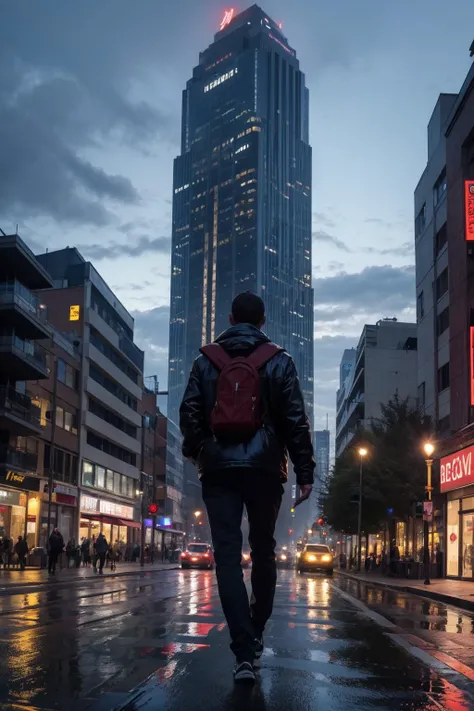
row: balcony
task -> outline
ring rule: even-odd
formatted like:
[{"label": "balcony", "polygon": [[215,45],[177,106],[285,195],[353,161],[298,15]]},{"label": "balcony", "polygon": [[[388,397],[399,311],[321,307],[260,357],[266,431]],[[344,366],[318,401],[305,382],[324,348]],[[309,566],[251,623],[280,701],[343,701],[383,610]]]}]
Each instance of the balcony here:
[{"label": "balcony", "polygon": [[13,434],[23,436],[27,436],[31,434],[40,434],[43,428],[40,423],[41,417],[41,412],[40,408],[32,404],[31,399],[27,396],[11,387],[2,386],[0,389],[0,429],[5,430]]},{"label": "balcony", "polygon": [[11,447],[0,447],[0,468],[24,472],[35,472],[37,465],[37,454],[35,453],[29,452]]},{"label": "balcony", "polygon": [[27,289],[19,280],[0,281],[0,318],[3,325],[28,339],[39,339],[48,338],[51,333],[50,327],[47,321],[47,309],[34,294]]},{"label": "balcony", "polygon": [[46,350],[41,346],[35,342],[24,340],[15,335],[0,336],[0,370],[4,376],[8,377],[11,381],[22,381],[42,379],[48,377],[48,370],[46,362]]}]

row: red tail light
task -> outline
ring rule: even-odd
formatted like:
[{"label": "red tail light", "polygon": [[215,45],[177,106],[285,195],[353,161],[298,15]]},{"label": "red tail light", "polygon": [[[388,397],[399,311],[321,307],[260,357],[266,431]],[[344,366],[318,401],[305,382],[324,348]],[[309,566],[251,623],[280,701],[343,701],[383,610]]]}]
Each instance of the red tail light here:
[{"label": "red tail light", "polygon": [[205,558],[209,558],[210,557],[209,553],[205,553],[203,557]]}]

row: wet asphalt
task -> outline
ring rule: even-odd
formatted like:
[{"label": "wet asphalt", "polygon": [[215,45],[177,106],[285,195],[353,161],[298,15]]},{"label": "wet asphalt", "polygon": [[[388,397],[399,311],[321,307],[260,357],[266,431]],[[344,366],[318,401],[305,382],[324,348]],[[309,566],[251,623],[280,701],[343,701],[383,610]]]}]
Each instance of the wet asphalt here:
[{"label": "wet asphalt", "polygon": [[334,711],[355,710],[466,711],[474,709],[473,682],[454,672],[447,673],[410,653],[410,646],[418,638],[427,653],[437,648],[460,655],[466,665],[474,658],[474,616],[401,593],[382,590],[339,577],[299,576],[292,571],[280,571],[274,613],[265,637],[265,651],[255,687],[233,685],[232,660],[213,572],[169,570],[108,579],[95,577],[72,584],[60,575],[46,585],[0,591],[0,710],[5,711],[207,711]]}]

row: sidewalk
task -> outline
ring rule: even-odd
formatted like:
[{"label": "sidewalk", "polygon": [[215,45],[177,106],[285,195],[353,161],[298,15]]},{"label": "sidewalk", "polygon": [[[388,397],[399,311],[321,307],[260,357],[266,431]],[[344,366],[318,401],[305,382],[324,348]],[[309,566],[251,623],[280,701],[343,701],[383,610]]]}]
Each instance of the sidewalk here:
[{"label": "sidewalk", "polygon": [[448,604],[470,611],[474,611],[474,582],[448,579],[433,579],[430,585],[425,585],[422,580],[411,580],[387,577],[377,573],[354,573],[336,569],[336,573],[341,576],[365,583],[413,594]]},{"label": "sidewalk", "polygon": [[48,574],[48,569],[29,568],[22,572],[18,569],[0,570],[0,591],[4,591],[9,588],[44,585],[48,584],[52,579],[62,583],[80,583],[86,580],[102,580],[108,578],[136,575],[146,573],[155,573],[170,570],[174,570],[180,567],[178,563],[147,563],[142,568],[138,562],[118,564],[115,571],[111,571],[109,567],[104,569],[103,575],[95,574],[92,567],[83,567],[70,569],[64,566],[61,571],[58,565],[54,576]]}]

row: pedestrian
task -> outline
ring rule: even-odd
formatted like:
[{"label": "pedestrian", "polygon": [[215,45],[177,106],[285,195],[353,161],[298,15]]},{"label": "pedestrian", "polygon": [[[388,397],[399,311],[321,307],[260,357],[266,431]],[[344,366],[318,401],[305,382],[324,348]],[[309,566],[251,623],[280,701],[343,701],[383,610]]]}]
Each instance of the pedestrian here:
[{"label": "pedestrian", "polygon": [[10,568],[11,563],[12,551],[13,548],[11,539],[6,535],[3,540],[3,553],[4,569]]},{"label": "pedestrian", "polygon": [[55,526],[49,538],[49,554],[48,573],[54,575],[56,570],[56,566],[58,559],[62,554],[64,546],[64,542],[62,534],[59,531]]},{"label": "pedestrian", "polygon": [[[95,546],[96,556],[99,562],[99,573],[103,575],[103,570],[106,556],[108,551],[108,544],[105,536],[100,532],[95,542]],[[97,572],[96,562],[94,565],[94,572]]]},{"label": "pedestrian", "polygon": [[26,566],[26,555],[28,554],[29,550],[26,540],[22,536],[18,536],[18,540],[15,545],[14,550],[18,558],[20,569],[22,571],[24,571]]},{"label": "pedestrian", "polygon": [[75,542],[75,538],[71,538],[68,542],[66,548],[66,556],[68,563],[68,568],[73,568],[75,565],[76,549],[77,547]]},{"label": "pedestrian", "polygon": [[89,539],[84,537],[82,540],[81,547],[81,554],[83,566],[88,567],[90,563],[90,543]]},{"label": "pedestrian", "polygon": [[[294,362],[288,353],[271,342],[261,329],[265,322],[265,307],[261,298],[248,291],[234,298],[230,320],[231,326],[217,338],[215,343],[201,349],[201,354],[194,362],[180,410],[180,425],[183,436],[183,454],[198,467],[214,545],[219,594],[232,641],[231,648],[236,658],[235,681],[255,681],[253,664],[263,653],[263,631],[272,611],[276,584],[275,527],[282,499],[283,485],[288,475],[288,452],[293,463],[301,494],[300,501],[308,499],[311,493],[315,467],[311,432]],[[252,593],[250,606],[241,568],[242,550],[242,515],[244,505],[248,514],[249,540],[253,562],[251,575]]]},{"label": "pedestrian", "polygon": [[390,573],[392,576],[396,576],[398,572],[398,567],[400,559],[400,552],[395,539],[393,539],[390,551]]}]

